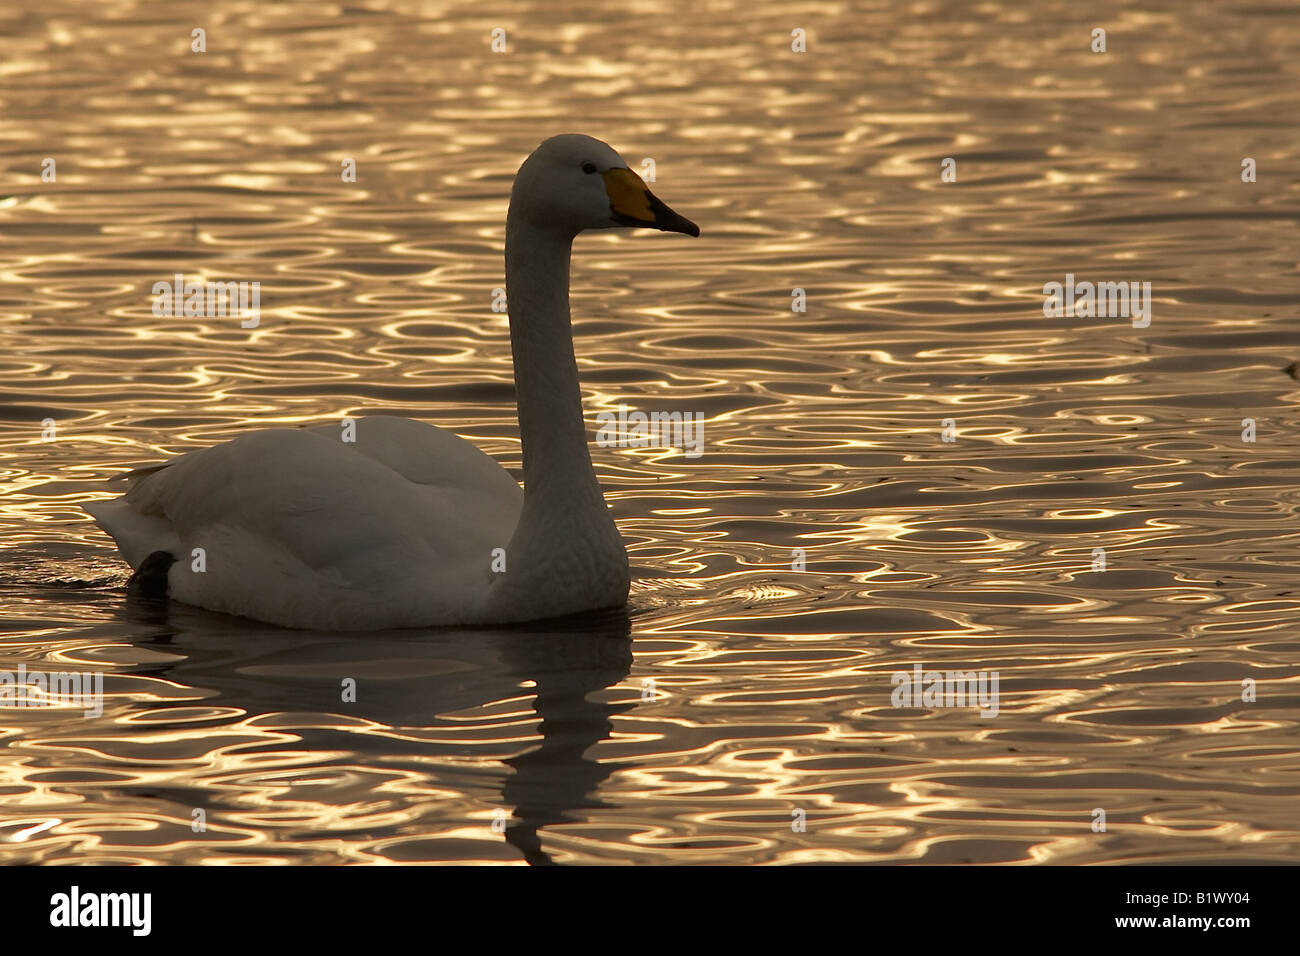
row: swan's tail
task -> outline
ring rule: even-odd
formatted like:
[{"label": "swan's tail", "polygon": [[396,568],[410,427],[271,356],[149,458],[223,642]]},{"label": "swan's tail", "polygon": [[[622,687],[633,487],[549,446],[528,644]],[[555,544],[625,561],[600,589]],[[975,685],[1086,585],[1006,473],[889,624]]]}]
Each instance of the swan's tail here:
[{"label": "swan's tail", "polygon": [[176,556],[180,551],[180,540],[171,524],[164,516],[155,514],[141,514],[133,509],[125,497],[85,502],[82,507],[94,520],[96,524],[114,539],[122,555],[134,570],[138,570],[147,557],[155,551],[164,551]]}]

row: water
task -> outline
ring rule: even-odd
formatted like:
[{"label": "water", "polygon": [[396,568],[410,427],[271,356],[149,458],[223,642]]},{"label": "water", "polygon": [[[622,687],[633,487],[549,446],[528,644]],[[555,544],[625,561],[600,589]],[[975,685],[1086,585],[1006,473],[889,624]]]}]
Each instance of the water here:
[{"label": "water", "polygon": [[[1300,844],[1298,497],[1300,386],[1284,369],[1298,359],[1300,26],[1293,4],[1149,2],[1142,4],[895,2],[820,5],[650,2],[516,5],[499,14],[474,3],[21,3],[0,10],[3,196],[0,200],[0,667],[103,672],[103,716],[68,707],[1,710],[0,853],[7,862],[1205,862],[1295,862]],[[164,611],[125,601],[126,566],[79,508],[110,474],[262,427],[376,413],[414,416],[455,429],[517,471],[519,463],[506,318],[492,311],[512,172],[545,135],[583,130],[656,167],[655,192],[703,227],[702,239],[631,233],[584,235],[575,246],[573,304],[585,410],[686,410],[707,415],[702,458],[663,448],[594,448],[594,459],[635,566],[629,615],[511,632],[428,631],[346,636],[283,631],[176,606]],[[262,282],[262,324],[152,316],[150,287],[176,274]],[[891,673],[933,668],[1000,672],[1000,711],[891,707]],[[1042,287],[1066,277],[1152,283],[1152,320],[1044,317]],[[207,29],[207,53],[188,51],[193,27]],[[1088,50],[1095,26],[1108,29],[1108,52]],[[1240,181],[1242,157],[1258,161],[1258,183]],[[343,158],[357,159],[358,182],[339,181]],[[793,28],[807,30],[808,53],[790,52]],[[943,158],[957,159],[957,183],[940,181]],[[506,29],[507,53],[490,52],[493,28]],[[44,157],[57,160],[57,182],[38,179]],[[343,678],[359,682],[356,703],[340,701]],[[807,291],[807,313],[790,311],[793,288]]]}]

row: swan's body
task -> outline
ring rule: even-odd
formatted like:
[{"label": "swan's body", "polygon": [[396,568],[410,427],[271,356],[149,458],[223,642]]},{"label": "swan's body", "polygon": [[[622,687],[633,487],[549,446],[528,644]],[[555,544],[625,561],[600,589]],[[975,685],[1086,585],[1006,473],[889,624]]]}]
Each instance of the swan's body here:
[{"label": "swan's body", "polygon": [[364,417],[355,424],[355,441],[344,441],[341,425],[262,430],[130,475],[127,495],[85,505],[98,524],[111,534],[133,569],[161,568],[170,597],[201,607],[292,627],[347,630],[517,622],[624,605],[629,583],[626,551],[604,501],[589,457],[568,309],[568,267],[572,239],[584,229],[640,225],[697,235],[699,230],[654,198],[611,148],[597,140],[571,134],[548,139],[525,161],[516,178],[507,221],[506,276],[526,490],[492,459],[458,436],[426,424],[396,417]]}]

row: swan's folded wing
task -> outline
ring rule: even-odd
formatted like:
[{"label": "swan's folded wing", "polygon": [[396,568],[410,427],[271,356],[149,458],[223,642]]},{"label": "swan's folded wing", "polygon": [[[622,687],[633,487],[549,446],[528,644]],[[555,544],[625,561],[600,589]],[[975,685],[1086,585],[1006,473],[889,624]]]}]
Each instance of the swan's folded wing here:
[{"label": "swan's folded wing", "polygon": [[[354,450],[383,464],[415,483],[441,488],[474,487],[483,495],[500,498],[503,506],[521,506],[521,490],[517,482],[489,456],[473,444],[446,430],[415,420],[392,416],[370,416],[356,420],[349,444]],[[334,441],[342,441],[343,431],[341,425],[312,426],[308,431]]]},{"label": "swan's folded wing", "polygon": [[360,419],[355,442],[343,442],[336,428],[262,430],[214,447],[180,456],[163,468],[135,476],[124,498],[91,504],[87,509],[112,536],[134,568],[153,550],[166,550],[187,563],[197,547],[203,549],[205,573],[172,580],[179,599],[236,613],[251,613],[251,602],[267,601],[269,596],[350,590],[382,602],[387,596],[445,591],[452,601],[465,576],[486,573],[493,548],[506,546],[517,522],[523,494],[509,474],[467,442],[432,427],[397,419]]}]

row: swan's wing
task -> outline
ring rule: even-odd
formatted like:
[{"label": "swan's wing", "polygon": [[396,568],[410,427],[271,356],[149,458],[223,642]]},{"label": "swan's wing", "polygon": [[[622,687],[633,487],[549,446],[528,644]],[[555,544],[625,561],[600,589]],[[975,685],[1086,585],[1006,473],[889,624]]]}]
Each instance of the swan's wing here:
[{"label": "swan's wing", "polygon": [[355,592],[363,603],[389,601],[418,592],[435,601],[442,590],[453,601],[456,589],[488,569],[492,547],[506,547],[518,519],[523,493],[509,474],[470,443],[442,430],[410,420],[379,416],[357,420],[355,442],[345,442],[338,427],[261,430],[215,447],[183,455],[163,467],[134,477],[124,498],[87,505],[87,510],[114,538],[134,568],[153,550],[168,550],[187,568],[195,548],[202,549],[203,573],[171,573],[174,597],[206,607],[274,620],[284,617],[274,605],[289,600],[340,605],[340,591]]},{"label": "swan's wing", "polygon": [[[454,487],[471,482],[488,481],[487,493],[512,498],[521,492],[516,481],[491,458],[473,444],[446,430],[416,420],[392,416],[372,416],[356,420],[349,447],[385,465],[413,482],[434,487]],[[341,425],[330,424],[311,427],[305,430],[340,443],[346,433]]]}]

